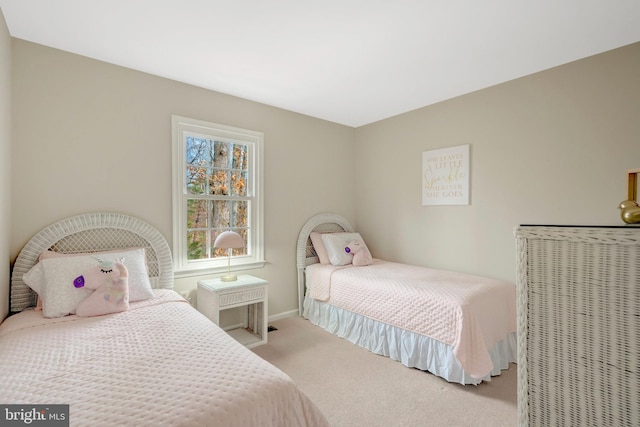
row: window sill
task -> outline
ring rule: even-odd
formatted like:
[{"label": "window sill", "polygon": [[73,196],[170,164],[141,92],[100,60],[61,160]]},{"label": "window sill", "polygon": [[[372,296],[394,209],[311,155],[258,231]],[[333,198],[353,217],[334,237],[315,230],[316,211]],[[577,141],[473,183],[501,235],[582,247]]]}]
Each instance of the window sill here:
[{"label": "window sill", "polygon": [[[227,272],[227,267],[226,265],[223,267],[215,267],[194,269],[174,270],[174,278],[178,279],[190,277],[207,275],[222,274]],[[257,261],[248,263],[232,265],[231,268],[231,272],[233,272],[263,268],[266,262],[264,261]]]}]

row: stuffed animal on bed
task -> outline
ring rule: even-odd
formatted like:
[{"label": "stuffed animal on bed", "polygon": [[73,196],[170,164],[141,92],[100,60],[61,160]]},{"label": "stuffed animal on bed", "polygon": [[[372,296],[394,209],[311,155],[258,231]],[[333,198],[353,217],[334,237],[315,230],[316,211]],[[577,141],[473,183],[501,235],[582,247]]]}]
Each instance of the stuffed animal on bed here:
[{"label": "stuffed animal on bed", "polygon": [[366,245],[362,242],[358,240],[352,240],[345,248],[345,252],[348,253],[353,254],[353,258],[352,263],[355,266],[362,266],[371,265],[373,262],[372,256]]},{"label": "stuffed animal on bed", "polygon": [[119,262],[97,260],[99,264],[74,279],[74,286],[77,288],[85,287],[89,289],[94,289],[93,293],[79,303],[76,309],[76,314],[83,317],[90,316],[97,316],[112,313],[126,311],[129,306],[128,272],[124,264]]}]

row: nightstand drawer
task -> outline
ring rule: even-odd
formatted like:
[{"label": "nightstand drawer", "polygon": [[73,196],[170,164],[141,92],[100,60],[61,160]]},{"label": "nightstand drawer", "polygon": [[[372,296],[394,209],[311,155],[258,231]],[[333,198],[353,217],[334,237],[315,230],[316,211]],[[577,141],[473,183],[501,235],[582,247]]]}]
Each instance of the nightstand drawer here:
[{"label": "nightstand drawer", "polygon": [[257,289],[253,289],[242,291],[237,292],[225,293],[220,295],[219,300],[220,308],[241,303],[246,303],[254,301],[258,302],[263,300],[265,296],[265,288],[259,288]]}]

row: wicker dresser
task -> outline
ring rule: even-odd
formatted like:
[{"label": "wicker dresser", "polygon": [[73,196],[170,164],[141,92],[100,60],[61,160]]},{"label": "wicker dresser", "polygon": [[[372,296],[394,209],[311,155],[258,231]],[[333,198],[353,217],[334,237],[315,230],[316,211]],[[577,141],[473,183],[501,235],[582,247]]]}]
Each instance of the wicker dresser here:
[{"label": "wicker dresser", "polygon": [[640,226],[591,227],[573,226],[535,226],[523,225],[515,229],[518,259],[518,417],[520,426],[640,426]]}]

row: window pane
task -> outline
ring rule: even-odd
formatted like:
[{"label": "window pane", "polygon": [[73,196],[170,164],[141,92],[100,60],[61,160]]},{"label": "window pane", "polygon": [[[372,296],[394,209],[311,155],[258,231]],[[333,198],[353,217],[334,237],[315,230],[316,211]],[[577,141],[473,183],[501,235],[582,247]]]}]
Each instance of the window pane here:
[{"label": "window pane", "polygon": [[186,186],[188,194],[206,194],[207,190],[207,186],[209,171],[206,166],[192,165],[187,165],[186,170]]},{"label": "window pane", "polygon": [[233,156],[232,167],[233,169],[242,170],[246,171],[248,169],[247,154],[248,153],[247,146],[243,144],[239,144],[235,143],[237,144],[233,144]]},{"label": "window pane", "polygon": [[210,165],[212,160],[212,145],[213,141],[211,139],[199,138],[191,136],[186,136],[186,162],[188,165],[193,164],[197,164]]},{"label": "window pane", "polygon": [[188,136],[186,139],[186,186],[188,194],[207,194],[208,175],[210,174],[211,156],[211,151],[212,141],[208,139],[198,138]]},{"label": "window pane", "polygon": [[210,194],[215,195],[229,195],[229,174],[228,170],[214,170],[209,180],[210,190]]},{"label": "window pane", "polygon": [[233,214],[232,217],[231,227],[238,228],[246,228],[248,225],[248,201],[231,201],[232,206],[232,210]]},{"label": "window pane", "polygon": [[214,168],[224,168],[228,169],[230,165],[229,158],[229,154],[230,144],[225,142],[219,141],[214,141],[213,164]]},{"label": "window pane", "polygon": [[202,259],[208,258],[207,249],[207,231],[191,231],[187,233],[187,257],[189,260]]},{"label": "window pane", "polygon": [[208,215],[209,211],[208,206],[208,202],[204,200],[189,199],[187,202],[187,229],[202,228],[208,228]]},{"label": "window pane", "polygon": [[243,248],[234,249],[234,255],[247,255],[249,238],[248,219],[248,201],[232,201],[232,229],[242,236],[245,243]]},{"label": "window pane", "polygon": [[230,227],[231,209],[231,202],[224,200],[216,200],[212,202],[212,228],[222,228],[227,229]]},{"label": "window pane", "polygon": [[242,196],[246,195],[247,172],[233,171],[231,175],[231,183],[232,195],[237,196]]}]

